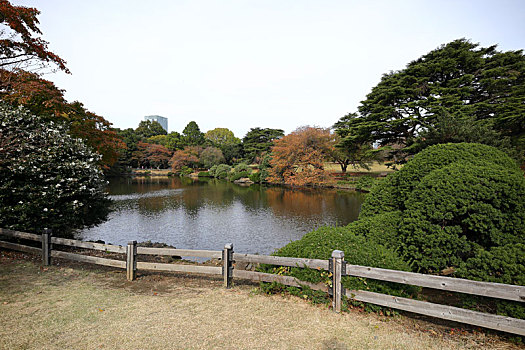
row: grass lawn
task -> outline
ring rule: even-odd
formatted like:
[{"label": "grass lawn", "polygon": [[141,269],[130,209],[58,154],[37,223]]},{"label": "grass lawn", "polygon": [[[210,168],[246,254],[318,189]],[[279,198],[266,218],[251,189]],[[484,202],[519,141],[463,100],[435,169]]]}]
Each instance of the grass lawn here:
[{"label": "grass lawn", "polygon": [[[391,168],[389,168],[383,163],[374,162],[369,169],[361,168],[362,167],[355,168],[350,165],[348,166],[347,171],[349,173],[357,172],[370,173],[390,173],[395,171]],[[331,163],[325,163],[324,166],[325,170],[332,173],[341,173],[341,168],[339,164],[329,162]]]},{"label": "grass lawn", "polygon": [[261,294],[254,284],[240,284],[229,290],[223,289],[219,278],[215,278],[170,274],[143,274],[134,282],[125,281],[125,271],[93,267],[61,261],[47,268],[41,267],[37,258],[0,249],[0,349],[488,349],[513,349],[518,347],[495,336],[477,332],[451,332],[450,328],[402,316],[391,318],[355,311],[337,315],[324,306],[316,306],[298,298],[287,296],[268,296]]}]

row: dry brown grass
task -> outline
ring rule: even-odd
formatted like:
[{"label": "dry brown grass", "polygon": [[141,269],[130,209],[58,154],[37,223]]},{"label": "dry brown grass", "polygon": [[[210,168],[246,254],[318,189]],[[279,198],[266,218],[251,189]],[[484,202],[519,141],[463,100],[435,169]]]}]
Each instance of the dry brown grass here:
[{"label": "dry brown grass", "polygon": [[141,176],[145,176],[143,175],[148,174],[151,176],[168,176],[168,173],[172,171],[171,169],[134,169],[133,172],[134,175]]},{"label": "dry brown grass", "polygon": [[[391,168],[389,168],[383,163],[374,162],[369,169],[359,167],[355,168],[350,165],[347,170],[347,172],[353,172],[374,173],[381,173],[383,172],[390,173],[395,171]],[[341,173],[341,168],[339,164],[329,162],[331,163],[325,163],[324,166],[325,170],[334,173]]]},{"label": "dry brown grass", "polygon": [[219,279],[176,277],[165,275],[146,275],[133,282],[125,282],[125,273],[108,269],[84,268],[78,265],[57,266],[41,269],[37,263],[20,260],[3,251],[0,264],[0,349],[285,349],[509,349],[517,347],[494,337],[481,334],[451,335],[445,332],[417,330],[416,324],[425,329],[421,323],[404,317],[387,318],[355,311],[337,315],[325,307],[314,306],[296,297],[267,296],[254,292],[254,285],[240,285],[228,290],[221,288]]}]

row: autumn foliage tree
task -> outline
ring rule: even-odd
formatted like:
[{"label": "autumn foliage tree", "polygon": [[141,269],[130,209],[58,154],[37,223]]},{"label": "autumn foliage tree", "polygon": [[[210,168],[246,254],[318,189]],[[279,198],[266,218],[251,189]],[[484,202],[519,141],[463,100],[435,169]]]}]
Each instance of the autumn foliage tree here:
[{"label": "autumn foliage tree", "polygon": [[41,13],[35,8],[12,5],[8,0],[0,0],[0,24],[4,27],[0,32],[0,68],[11,71],[18,68],[34,71],[52,65],[69,74],[69,71],[64,60],[48,49],[48,42],[38,36],[42,33],[38,27],[39,23],[37,16]]},{"label": "autumn foliage tree", "polygon": [[137,152],[135,152],[135,157],[137,157],[137,163],[142,166],[166,169],[173,153],[165,147],[161,145],[142,142],[138,142],[137,146],[138,148]]},{"label": "autumn foliage tree", "polygon": [[199,162],[199,158],[202,151],[202,148],[198,146],[188,146],[182,150],[178,150],[174,152],[172,158],[170,159],[170,163],[173,171],[177,172],[181,170],[184,166],[196,168]]},{"label": "autumn foliage tree", "polygon": [[331,179],[329,175],[324,168],[324,162],[333,148],[333,137],[328,129],[307,126],[299,128],[293,132],[275,141],[271,150],[271,157],[268,181],[275,183],[282,183],[294,186],[299,186],[320,185],[329,183]]}]

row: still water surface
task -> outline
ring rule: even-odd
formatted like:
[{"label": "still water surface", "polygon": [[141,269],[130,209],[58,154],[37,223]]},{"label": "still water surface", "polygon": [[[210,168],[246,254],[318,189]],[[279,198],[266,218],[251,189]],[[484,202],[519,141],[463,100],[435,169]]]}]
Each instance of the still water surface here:
[{"label": "still water surface", "polygon": [[270,187],[255,185],[244,187],[224,181],[211,179],[203,180],[195,180],[183,178],[153,177],[151,178],[120,178],[111,180],[107,190],[114,202],[114,211],[109,215],[109,220],[97,227],[85,230],[80,233],[80,238],[86,240],[102,240],[108,243],[124,245],[130,240],[159,242],[163,242],[179,248],[221,250],[226,243],[233,243],[235,252],[268,254],[294,240],[300,239],[305,233],[324,225],[345,225],[357,218],[364,196],[359,193],[329,189],[315,189],[297,190],[279,187]]}]

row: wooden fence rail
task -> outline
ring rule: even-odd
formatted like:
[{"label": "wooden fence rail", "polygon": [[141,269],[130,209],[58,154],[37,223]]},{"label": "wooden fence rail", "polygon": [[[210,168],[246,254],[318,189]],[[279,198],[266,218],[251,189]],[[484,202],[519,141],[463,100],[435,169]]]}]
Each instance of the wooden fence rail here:
[{"label": "wooden fence rail", "polygon": [[[6,236],[14,239],[41,242],[42,248],[0,240],[0,248],[4,248],[42,255],[44,264],[49,264],[49,257],[69,259],[75,261],[125,269],[129,280],[135,279],[136,270],[164,271],[205,274],[223,276],[225,287],[230,288],[233,278],[265,282],[274,282],[297,287],[304,287],[332,293],[334,311],[340,312],[342,296],[355,300],[439,318],[497,330],[525,336],[525,320],[478,312],[460,308],[366,291],[360,290],[343,291],[342,276],[352,276],[424,287],[521,302],[525,302],[525,286],[510,285],[469,280],[346,264],[344,260],[344,252],[334,251],[330,260],[310,259],[234,253],[232,244],[227,244],[222,251],[139,247],[136,241],[129,242],[126,247],[53,237],[46,233],[39,235],[0,228],[0,236]],[[332,287],[322,283],[317,284],[299,280],[295,277],[235,269],[233,264],[240,262],[306,268],[330,271],[332,275]],[[222,260],[222,267],[214,266],[157,263],[138,261],[140,255],[188,256]],[[121,254],[125,256],[126,261],[85,255],[57,250],[56,245],[67,246]]]},{"label": "wooden fence rail", "polygon": [[475,281],[457,278],[430,275],[401,271],[346,264],[346,275],[360,277],[369,278],[378,280],[418,286],[456,292],[515,301],[525,301],[525,286],[519,286],[496,283]]}]

